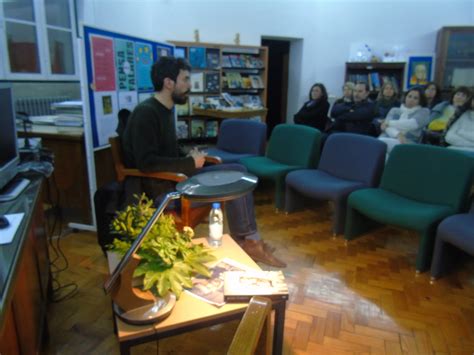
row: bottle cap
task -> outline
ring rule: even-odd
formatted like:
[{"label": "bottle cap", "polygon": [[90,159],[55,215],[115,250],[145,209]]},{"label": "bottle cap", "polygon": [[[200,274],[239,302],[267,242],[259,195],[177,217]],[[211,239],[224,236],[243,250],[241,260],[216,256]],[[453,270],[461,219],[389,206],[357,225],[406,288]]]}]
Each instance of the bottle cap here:
[{"label": "bottle cap", "polygon": [[218,202],[214,202],[213,204],[212,202],[212,207],[213,209],[217,209],[220,208],[220,203]]}]

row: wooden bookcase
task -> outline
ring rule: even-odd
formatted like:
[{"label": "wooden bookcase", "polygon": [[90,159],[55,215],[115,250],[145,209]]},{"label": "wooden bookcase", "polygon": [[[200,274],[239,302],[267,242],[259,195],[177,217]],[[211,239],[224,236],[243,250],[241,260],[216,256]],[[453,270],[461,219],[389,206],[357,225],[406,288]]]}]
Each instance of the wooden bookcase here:
[{"label": "wooden bookcase", "polygon": [[383,84],[385,80],[390,80],[397,86],[400,92],[403,91],[404,84],[405,66],[404,62],[383,63],[361,62],[346,62],[345,81],[360,82],[368,82],[371,90],[370,96],[373,98],[377,96],[380,88]]},{"label": "wooden bookcase", "polygon": [[457,27],[442,27],[439,31],[437,36],[436,55],[435,80],[442,90],[443,94],[447,94],[453,90],[453,88],[460,86],[467,86],[474,89],[474,26],[459,26]]},{"label": "wooden bookcase", "polygon": [[[168,41],[176,46],[177,53],[185,56],[192,66],[191,77],[191,89],[189,102],[185,105],[178,106],[178,135],[181,141],[188,141],[202,143],[215,141],[220,121],[229,117],[228,115],[202,115],[202,110],[193,111],[193,105],[210,98],[223,100],[221,93],[227,93],[242,101],[251,100],[261,103],[264,108],[266,106],[267,92],[268,47],[234,45],[194,42]],[[186,131],[188,138],[182,138]]]}]

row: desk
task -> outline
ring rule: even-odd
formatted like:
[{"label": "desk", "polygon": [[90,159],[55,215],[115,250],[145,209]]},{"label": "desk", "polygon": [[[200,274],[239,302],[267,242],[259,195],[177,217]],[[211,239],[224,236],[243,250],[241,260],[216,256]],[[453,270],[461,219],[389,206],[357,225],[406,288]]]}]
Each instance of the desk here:
[{"label": "desk", "polygon": [[[54,176],[48,179],[48,186],[51,192],[51,201],[45,201],[53,204],[58,202],[66,222],[74,222],[88,224],[92,223],[87,166],[83,127],[68,127],[41,125],[33,125],[25,135],[42,138],[42,147],[51,150],[54,154]],[[115,179],[115,173],[110,148],[105,148],[94,153],[97,181],[97,187],[102,186],[106,183]],[[19,126],[18,135],[24,138],[25,134]],[[56,186],[59,193],[59,201],[56,200]]]},{"label": "desk", "polygon": [[[169,317],[158,323],[146,326],[137,326],[124,323],[116,316],[117,332],[121,354],[129,354],[132,346],[152,341],[156,341],[163,338],[222,323],[237,319],[241,319],[248,305],[247,303],[237,303],[227,304],[220,308],[216,307],[194,297],[185,292],[183,292]],[[253,268],[260,269],[256,263],[247,255],[229,235],[224,235],[222,246],[214,250],[214,254],[218,260],[225,257],[233,259],[243,264]],[[273,353],[278,355],[282,353],[286,300],[272,302],[275,313],[273,344]],[[206,238],[195,239],[195,243],[202,243],[208,246]],[[109,265],[110,270],[113,265]]]},{"label": "desk", "polygon": [[42,178],[32,179],[30,184],[22,194],[14,200],[0,203],[0,214],[25,213],[11,243],[0,246],[0,354],[36,354],[40,352],[41,339],[48,334],[46,314],[48,295],[51,291],[49,262],[46,233],[44,225],[41,197]]}]

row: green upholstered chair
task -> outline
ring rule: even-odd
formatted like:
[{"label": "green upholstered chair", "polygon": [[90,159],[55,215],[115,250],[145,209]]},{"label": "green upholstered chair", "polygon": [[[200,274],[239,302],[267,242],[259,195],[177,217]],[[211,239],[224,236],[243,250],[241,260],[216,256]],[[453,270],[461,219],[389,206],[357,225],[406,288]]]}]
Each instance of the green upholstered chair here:
[{"label": "green upholstered chair", "polygon": [[411,144],[397,145],[390,155],[385,168],[379,188],[362,189],[354,192],[349,196],[345,230],[345,237],[348,241],[367,231],[377,222],[387,224],[394,225],[417,231],[420,236],[419,248],[416,261],[416,272],[424,271],[430,267],[437,225],[446,217],[461,212],[467,208],[474,164],[466,155],[440,147]]},{"label": "green upholstered chair", "polygon": [[243,158],[239,162],[247,167],[248,171],[262,179],[267,179],[275,181],[275,205],[277,209],[283,209],[285,200],[284,194],[285,188],[285,176],[291,171],[316,167],[319,159],[321,134],[319,130],[307,126],[291,124],[280,124],[274,128],[270,137],[267,147],[266,155],[262,157],[255,157]]}]

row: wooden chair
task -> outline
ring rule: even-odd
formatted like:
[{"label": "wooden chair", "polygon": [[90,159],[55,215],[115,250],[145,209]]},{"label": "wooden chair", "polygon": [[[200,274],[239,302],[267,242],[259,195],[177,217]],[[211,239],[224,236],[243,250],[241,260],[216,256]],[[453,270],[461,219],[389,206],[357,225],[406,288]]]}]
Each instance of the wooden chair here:
[{"label": "wooden chair", "polygon": [[[119,137],[111,137],[109,139],[117,180],[120,182],[124,181],[127,176],[143,177],[148,178],[160,179],[175,182],[177,183],[187,179],[187,176],[181,173],[167,172],[154,172],[146,173],[139,170],[138,169],[126,168],[123,163],[123,156],[121,144]],[[179,214],[175,214],[176,225],[180,228],[185,226],[189,226],[193,228],[206,218],[210,210],[210,206],[208,205],[196,207],[191,207],[191,201],[183,197],[181,200],[181,210]],[[206,162],[213,163],[220,163],[220,159],[215,157],[210,157],[206,157]]]},{"label": "wooden chair", "polygon": [[259,296],[253,296],[247,309],[237,329],[227,354],[232,355],[268,354],[272,353],[271,311],[272,303],[270,299]]}]

